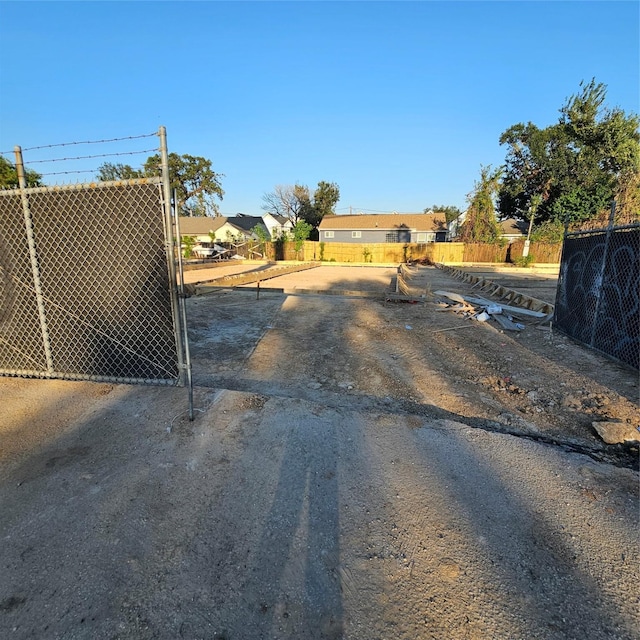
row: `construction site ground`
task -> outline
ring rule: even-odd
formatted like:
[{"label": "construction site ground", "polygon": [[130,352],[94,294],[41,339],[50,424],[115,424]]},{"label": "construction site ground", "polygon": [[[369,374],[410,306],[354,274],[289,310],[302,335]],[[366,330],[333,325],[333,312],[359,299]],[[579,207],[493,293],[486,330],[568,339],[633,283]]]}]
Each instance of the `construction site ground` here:
[{"label": "construction site ground", "polygon": [[[0,381],[0,637],[85,639],[214,638],[232,640],[277,639],[432,640],[636,639],[639,631],[638,448],[632,444],[606,445],[597,434],[592,423],[617,421],[632,428],[639,426],[639,374],[581,346],[530,318],[517,333],[464,317],[442,304],[436,290],[468,295],[473,286],[433,266],[415,267],[409,280],[412,299],[391,299],[397,268],[335,265],[314,268],[240,288],[221,287],[187,300],[194,380],[195,420],[188,421],[186,389],[6,378]],[[266,267],[244,263],[214,269],[249,269]],[[215,279],[200,269],[192,283]]]}]

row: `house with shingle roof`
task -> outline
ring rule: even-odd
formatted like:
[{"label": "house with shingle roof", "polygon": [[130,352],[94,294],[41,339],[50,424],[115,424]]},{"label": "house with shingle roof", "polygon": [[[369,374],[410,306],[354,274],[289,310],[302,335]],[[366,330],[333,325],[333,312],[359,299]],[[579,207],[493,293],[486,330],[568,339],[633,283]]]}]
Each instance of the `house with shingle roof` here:
[{"label": "house with shingle roof", "polygon": [[509,243],[526,238],[528,232],[529,222],[511,218],[499,222],[501,233],[501,238],[505,238]]},{"label": "house with shingle roof", "polygon": [[322,220],[318,228],[320,242],[366,243],[416,243],[443,242],[448,239],[448,230],[445,213],[414,214],[410,213],[395,213],[391,214],[326,215]]},{"label": "house with shingle roof", "polygon": [[180,217],[180,232],[182,236],[188,235],[194,238],[196,242],[205,245],[213,241],[222,242],[228,242],[231,237],[236,240],[243,239],[258,239],[251,229],[261,225],[268,235],[268,230],[261,217],[256,216],[240,215],[242,216],[228,217],[221,216],[215,217]]},{"label": "house with shingle roof", "polygon": [[268,212],[263,215],[262,219],[269,232],[269,234],[272,240],[288,235],[293,229],[293,225],[289,219],[284,216],[279,215]]}]

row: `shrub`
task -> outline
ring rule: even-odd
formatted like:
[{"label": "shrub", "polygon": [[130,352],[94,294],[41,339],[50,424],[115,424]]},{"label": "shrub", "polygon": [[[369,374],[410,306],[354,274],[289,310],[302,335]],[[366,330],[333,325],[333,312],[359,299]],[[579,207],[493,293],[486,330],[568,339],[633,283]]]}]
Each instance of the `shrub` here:
[{"label": "shrub", "polygon": [[531,253],[526,256],[520,256],[512,258],[512,262],[518,267],[530,267],[535,261],[534,257]]}]

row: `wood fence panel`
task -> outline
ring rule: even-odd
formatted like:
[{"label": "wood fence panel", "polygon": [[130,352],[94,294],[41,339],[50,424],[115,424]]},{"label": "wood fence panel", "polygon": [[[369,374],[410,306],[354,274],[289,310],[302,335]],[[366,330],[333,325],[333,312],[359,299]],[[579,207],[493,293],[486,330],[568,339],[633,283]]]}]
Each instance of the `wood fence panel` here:
[{"label": "wood fence panel", "polygon": [[[481,243],[434,243],[418,244],[396,243],[373,243],[367,244],[306,241],[300,251],[296,253],[294,242],[277,243],[267,242],[265,249],[266,259],[273,260],[340,262],[345,263],[398,264],[412,260],[420,260],[426,258],[435,263],[453,263],[468,262],[491,263],[507,263],[512,258],[521,256],[524,242],[518,241],[508,245]],[[559,263],[562,244],[530,243],[530,254],[534,256],[534,262],[543,263]]]},{"label": "wood fence panel", "polygon": [[411,260],[418,260],[426,258],[435,262],[462,262],[464,243],[431,243],[421,244],[399,243],[371,243],[367,244],[349,243],[306,242],[304,250],[304,260],[321,260],[327,262],[344,262],[382,264],[398,264]]},{"label": "wood fence panel", "polygon": [[465,243],[463,259],[464,262],[497,263],[503,263],[507,261],[507,257],[508,245],[502,246],[498,244],[480,243]]},{"label": "wood fence panel", "polygon": [[[554,264],[560,262],[562,249],[562,243],[554,243],[554,244],[538,242],[532,242],[530,245],[529,253],[533,258],[533,262],[538,263],[550,263]],[[513,262],[514,257],[522,256],[522,252],[525,244],[524,240],[512,242],[510,250],[510,257]]]}]

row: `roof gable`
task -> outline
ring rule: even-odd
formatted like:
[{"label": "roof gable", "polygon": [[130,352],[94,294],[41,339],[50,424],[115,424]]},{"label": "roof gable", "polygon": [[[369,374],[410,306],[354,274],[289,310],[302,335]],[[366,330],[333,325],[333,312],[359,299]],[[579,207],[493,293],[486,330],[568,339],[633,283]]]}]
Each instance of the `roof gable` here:
[{"label": "roof gable", "polygon": [[528,231],[528,223],[524,221],[511,218],[504,220],[499,223],[501,230],[501,235],[526,235]]},{"label": "roof gable", "polygon": [[240,216],[230,217],[226,218],[229,223],[245,231],[250,231],[258,225],[265,226],[262,217],[245,215],[244,214]]},{"label": "roof gable", "polygon": [[227,222],[227,218],[222,216],[214,217],[196,217],[180,216],[179,218],[180,230],[181,234],[193,235],[197,234],[201,235],[205,235],[211,232],[215,232]]}]

